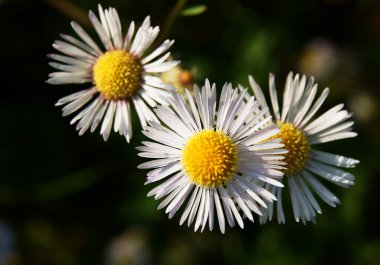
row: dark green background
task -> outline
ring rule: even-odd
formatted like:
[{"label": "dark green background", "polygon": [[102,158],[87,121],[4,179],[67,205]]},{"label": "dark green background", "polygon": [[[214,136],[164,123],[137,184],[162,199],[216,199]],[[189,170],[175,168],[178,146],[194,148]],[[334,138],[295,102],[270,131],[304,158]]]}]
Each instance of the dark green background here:
[{"label": "dark green background", "polygon": [[[0,242],[5,241],[10,232],[13,244],[0,244],[0,264],[119,264],[339,264],[380,264],[379,195],[380,180],[379,167],[379,129],[380,5],[376,0],[273,1],[189,1],[185,7],[197,4],[207,4],[208,10],[200,16],[178,17],[168,35],[176,41],[171,50],[175,58],[181,60],[184,68],[197,68],[196,80],[201,84],[207,76],[220,89],[225,81],[248,85],[247,75],[252,74],[263,88],[267,88],[268,72],[274,72],[277,78],[277,87],[282,89],[287,73],[291,70],[315,76],[321,90],[328,85],[332,90],[324,106],[325,110],[342,102],[354,113],[355,129],[360,135],[356,138],[330,143],[319,149],[356,158],[362,162],[352,172],[357,178],[356,185],[348,190],[325,183],[342,201],[336,210],[320,202],[324,213],[318,216],[317,224],[304,225],[295,223],[287,203],[287,223],[283,226],[273,222],[263,226],[246,222],[245,230],[228,228],[224,236],[218,230],[194,233],[191,228],[178,226],[179,214],[171,221],[163,211],[157,211],[158,202],[145,196],[154,185],[143,186],[146,171],[135,169],[142,161],[134,148],[143,140],[135,113],[134,137],[129,145],[121,136],[112,133],[108,142],[104,143],[98,132],[79,137],[74,126],[69,125],[70,118],[61,118],[61,110],[53,105],[58,99],[77,90],[82,86],[50,86],[44,82],[51,71],[45,54],[53,52],[51,45],[61,32],[73,34],[69,24],[71,18],[50,5],[61,1],[0,0],[0,90],[0,225]],[[151,14],[153,25],[163,25],[175,1],[145,1],[115,0],[102,2],[104,7],[111,5],[117,8],[125,28],[130,20],[141,21],[147,14]],[[96,1],[71,1],[86,14],[89,9],[96,10]],[[94,30],[86,28],[94,36]],[[2,256],[6,252],[7,260]]]}]

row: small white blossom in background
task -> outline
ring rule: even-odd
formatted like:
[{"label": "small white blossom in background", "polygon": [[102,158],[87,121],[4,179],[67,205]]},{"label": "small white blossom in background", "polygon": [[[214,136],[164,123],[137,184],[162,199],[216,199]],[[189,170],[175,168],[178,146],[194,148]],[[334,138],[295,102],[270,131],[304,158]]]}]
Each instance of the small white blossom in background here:
[{"label": "small white blossom in background", "polygon": [[[284,92],[282,107],[280,107],[276,90],[274,76],[270,74],[269,83],[269,88],[273,117],[266,125],[279,124],[281,132],[274,138],[280,138],[289,152],[285,155],[286,168],[283,173],[287,183],[284,190],[261,181],[261,185],[276,195],[278,202],[270,204],[264,216],[259,220],[264,223],[273,217],[274,205],[277,206],[277,218],[279,223],[285,223],[285,216],[282,201],[282,192],[289,190],[295,220],[304,222],[315,221],[316,213],[321,213],[322,211],[313,193],[317,194],[324,202],[333,207],[341,201],[318,180],[317,176],[339,186],[347,188],[354,185],[354,176],[339,168],[351,168],[358,164],[358,160],[317,150],[316,148],[319,144],[347,138],[355,137],[358,133],[352,132],[353,121],[350,121],[351,113],[343,109],[344,105],[340,104],[332,108],[321,115],[316,115],[329,93],[329,89],[325,88],[320,96],[316,99],[318,85],[314,83],[314,77],[308,79],[304,76],[294,75],[291,71],[287,78]],[[255,95],[264,108],[268,108],[263,91],[250,75],[249,81]]]}]

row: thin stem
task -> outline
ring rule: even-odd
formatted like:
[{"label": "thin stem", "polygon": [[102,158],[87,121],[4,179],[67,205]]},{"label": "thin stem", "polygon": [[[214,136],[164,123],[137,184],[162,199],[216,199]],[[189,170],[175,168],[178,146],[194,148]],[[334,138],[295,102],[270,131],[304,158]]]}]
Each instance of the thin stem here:
[{"label": "thin stem", "polygon": [[156,39],[155,44],[154,46],[158,45],[164,41],[167,37],[174,23],[174,22],[178,15],[180,13],[184,6],[187,2],[187,0],[178,0],[171,10],[166,19],[163,25],[162,29],[158,38]]},{"label": "thin stem", "polygon": [[85,27],[90,27],[91,25],[90,21],[85,11],[84,11],[79,7],[71,2],[66,0],[41,0],[43,1],[49,5],[62,13],[68,17],[74,20],[80,24]]}]

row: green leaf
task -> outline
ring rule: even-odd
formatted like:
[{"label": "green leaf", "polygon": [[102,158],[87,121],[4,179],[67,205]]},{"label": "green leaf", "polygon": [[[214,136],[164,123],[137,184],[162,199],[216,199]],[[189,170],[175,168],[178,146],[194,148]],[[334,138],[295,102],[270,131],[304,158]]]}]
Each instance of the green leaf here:
[{"label": "green leaf", "polygon": [[207,6],[205,5],[200,5],[202,4],[198,5],[197,5],[189,7],[183,10],[181,13],[182,16],[192,16],[199,15],[206,11],[207,10]]}]

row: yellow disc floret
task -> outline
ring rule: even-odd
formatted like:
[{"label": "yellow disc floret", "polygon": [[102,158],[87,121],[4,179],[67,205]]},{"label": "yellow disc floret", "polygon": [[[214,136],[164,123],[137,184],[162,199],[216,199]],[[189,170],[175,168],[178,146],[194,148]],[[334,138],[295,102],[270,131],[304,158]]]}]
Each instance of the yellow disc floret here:
[{"label": "yellow disc floret", "polygon": [[187,141],[186,145],[182,151],[182,155],[181,162],[191,181],[198,185],[208,187],[214,187],[219,185],[223,185],[231,180],[237,168],[238,160],[237,147],[232,141],[230,137],[219,131],[209,130],[204,130],[195,134]]},{"label": "yellow disc floret", "polygon": [[286,168],[284,171],[285,176],[289,176],[297,172],[304,167],[309,158],[310,154],[310,145],[308,140],[306,136],[300,129],[296,128],[293,124],[289,123],[285,123],[279,122],[281,132],[272,138],[281,138],[285,146],[284,148],[289,152],[285,154],[285,162],[287,163]]},{"label": "yellow disc floret", "polygon": [[93,68],[93,76],[94,82],[99,92],[107,99],[114,100],[126,98],[133,96],[140,87],[143,69],[140,60],[133,55],[123,50],[117,50],[113,51],[109,51],[99,57]]}]

